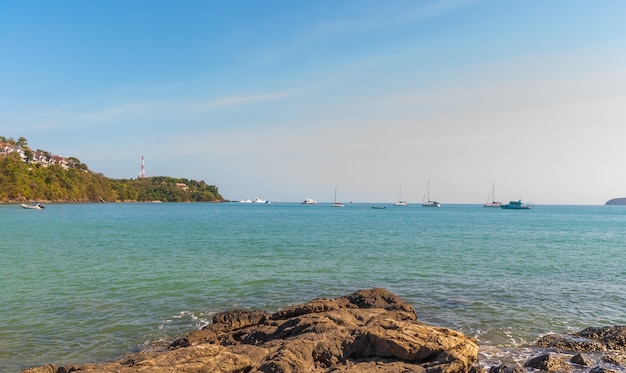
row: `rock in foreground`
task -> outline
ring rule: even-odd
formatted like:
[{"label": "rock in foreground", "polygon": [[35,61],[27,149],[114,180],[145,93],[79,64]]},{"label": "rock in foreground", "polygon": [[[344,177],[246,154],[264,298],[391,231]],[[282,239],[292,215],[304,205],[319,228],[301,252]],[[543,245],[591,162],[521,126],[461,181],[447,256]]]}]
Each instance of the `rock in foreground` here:
[{"label": "rock in foreground", "polygon": [[369,289],[334,299],[318,299],[270,314],[262,311],[232,311],[216,315],[210,325],[173,342],[167,350],[132,354],[116,361],[97,364],[85,364],[61,367],[51,365],[34,368],[26,371],[30,373],[93,372],[324,372],[397,372],[444,373],[479,372],[477,342],[454,330],[430,326],[418,322],[414,308],[395,295],[383,289]]},{"label": "rock in foreground", "polygon": [[604,327],[590,327],[576,333],[570,334],[549,334],[541,338],[537,341],[537,345],[544,348],[553,348],[563,350],[581,352],[603,351],[610,350],[626,351],[626,326],[608,326]]}]

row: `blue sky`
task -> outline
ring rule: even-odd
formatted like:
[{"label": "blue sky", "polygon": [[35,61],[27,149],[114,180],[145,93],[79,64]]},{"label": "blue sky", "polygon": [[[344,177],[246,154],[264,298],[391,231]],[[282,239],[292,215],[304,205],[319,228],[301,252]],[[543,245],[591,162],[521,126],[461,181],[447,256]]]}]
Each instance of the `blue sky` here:
[{"label": "blue sky", "polygon": [[261,198],[299,202],[306,197],[332,202],[335,186],[340,200],[358,202],[394,202],[402,188],[402,199],[421,202],[427,181],[431,179],[431,197],[446,203],[484,203],[494,181],[498,200],[520,199],[539,204],[601,204],[610,198],[626,196],[626,146],[622,145],[626,132],[626,1],[545,1],[221,1],[4,1],[0,1],[0,136],[27,138],[31,147],[78,158],[93,170],[114,178],[136,178],[143,154],[148,176],[170,176],[201,180],[217,185],[225,199]]}]

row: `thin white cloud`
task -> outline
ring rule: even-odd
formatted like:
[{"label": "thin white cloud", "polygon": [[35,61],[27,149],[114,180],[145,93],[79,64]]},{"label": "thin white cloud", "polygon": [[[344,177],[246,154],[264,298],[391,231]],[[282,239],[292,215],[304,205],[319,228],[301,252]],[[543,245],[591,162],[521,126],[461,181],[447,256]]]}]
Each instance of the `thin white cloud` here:
[{"label": "thin white cloud", "polygon": [[231,106],[244,105],[250,103],[279,100],[293,95],[295,93],[288,91],[284,91],[282,92],[278,92],[262,94],[224,97],[212,100],[206,102],[190,104],[189,107],[198,110],[204,110]]},{"label": "thin white cloud", "polygon": [[332,37],[339,34],[362,32],[370,30],[381,29],[409,24],[443,16],[450,13],[484,1],[485,0],[436,0],[438,1],[428,2],[423,6],[424,2],[417,2],[411,3],[414,7],[401,12],[394,11],[388,12],[391,8],[386,4],[379,8],[372,11],[367,12],[365,17],[360,20],[358,15],[350,15],[351,19],[341,19],[333,21],[324,21],[317,24],[307,32],[307,39],[313,40],[315,39]]},{"label": "thin white cloud", "polygon": [[66,130],[91,127],[110,126],[114,123],[133,121],[138,123],[155,118],[172,117],[187,117],[190,112],[201,113],[210,110],[228,107],[244,106],[253,103],[275,101],[297,94],[294,90],[260,94],[223,97],[204,102],[183,102],[171,100],[158,100],[138,102],[128,102],[108,106],[104,105],[96,106],[92,102],[88,102],[89,107],[74,107],[70,106],[63,108],[41,109],[13,118],[5,117],[7,127],[22,128],[27,122],[30,129],[39,131]]}]

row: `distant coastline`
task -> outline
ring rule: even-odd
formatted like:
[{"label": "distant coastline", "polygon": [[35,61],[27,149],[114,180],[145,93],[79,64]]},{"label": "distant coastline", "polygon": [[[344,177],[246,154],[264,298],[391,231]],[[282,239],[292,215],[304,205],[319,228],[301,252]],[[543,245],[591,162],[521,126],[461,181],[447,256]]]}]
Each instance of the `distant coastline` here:
[{"label": "distant coastline", "polygon": [[606,202],[605,205],[626,205],[626,197],[623,197],[619,198],[614,198]]}]

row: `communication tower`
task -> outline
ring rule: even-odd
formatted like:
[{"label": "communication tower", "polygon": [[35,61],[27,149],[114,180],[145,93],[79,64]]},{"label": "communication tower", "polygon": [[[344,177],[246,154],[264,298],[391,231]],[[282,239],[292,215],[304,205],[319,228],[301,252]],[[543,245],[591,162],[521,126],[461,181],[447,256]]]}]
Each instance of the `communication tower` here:
[{"label": "communication tower", "polygon": [[142,154],[141,159],[141,167],[139,175],[139,178],[145,178],[145,170],[144,157]]}]

